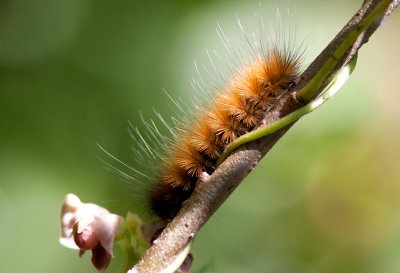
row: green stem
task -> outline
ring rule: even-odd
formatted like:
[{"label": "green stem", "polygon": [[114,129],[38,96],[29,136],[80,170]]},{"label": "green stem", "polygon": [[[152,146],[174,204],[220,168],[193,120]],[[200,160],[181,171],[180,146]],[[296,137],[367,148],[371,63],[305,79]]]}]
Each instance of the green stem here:
[{"label": "green stem", "polygon": [[340,70],[334,77],[334,78],[315,100],[302,107],[280,119],[266,126],[259,128],[240,137],[234,141],[229,145],[225,151],[217,161],[217,167],[234,151],[238,148],[247,143],[268,135],[273,133],[279,130],[296,121],[305,115],[312,112],[332,97],[343,85],[350,75],[354,69],[356,64],[357,58],[357,53],[347,65]]},{"label": "green stem", "polygon": [[378,17],[382,16],[384,10],[388,8],[392,1],[388,0],[382,0],[375,8],[375,9],[358,23],[344,40],[340,44],[338,47],[323,65],[319,71],[315,75],[296,95],[299,100],[304,101],[308,101],[313,97],[320,87],[325,79],[338,63],[355,42],[363,31],[365,31]]}]

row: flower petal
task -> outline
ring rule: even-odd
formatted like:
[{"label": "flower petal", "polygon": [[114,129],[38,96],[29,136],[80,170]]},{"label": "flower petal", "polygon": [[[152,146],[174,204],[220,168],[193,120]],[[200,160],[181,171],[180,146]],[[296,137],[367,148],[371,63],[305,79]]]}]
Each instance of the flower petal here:
[{"label": "flower petal", "polygon": [[113,247],[114,239],[122,221],[121,217],[115,214],[108,214],[100,215],[95,217],[95,221],[93,223],[93,229],[99,239],[101,244],[108,253],[113,257]]},{"label": "flower petal", "polygon": [[99,243],[92,251],[92,257],[91,259],[92,263],[98,271],[104,271],[108,266],[111,260],[111,256],[108,251],[106,251]]},{"label": "flower petal", "polygon": [[[94,248],[99,242],[99,240],[97,236],[90,227],[83,229],[81,233],[78,233],[76,230],[74,233],[74,241],[77,246],[81,249],[86,250],[90,250]],[[79,225],[79,222],[76,224]]]}]

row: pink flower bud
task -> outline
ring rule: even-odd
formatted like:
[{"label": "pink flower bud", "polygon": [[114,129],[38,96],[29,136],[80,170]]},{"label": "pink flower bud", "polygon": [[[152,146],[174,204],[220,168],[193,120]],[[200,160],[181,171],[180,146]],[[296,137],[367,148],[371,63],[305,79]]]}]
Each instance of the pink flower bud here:
[{"label": "pink flower bud", "polygon": [[81,250],[79,256],[82,256],[86,250],[92,250],[92,264],[100,271],[104,271],[108,266],[113,255],[113,245],[115,237],[123,224],[123,219],[119,216],[111,213],[107,210],[95,204],[86,203],[82,203],[78,197],[72,194],[68,194],[64,201],[61,212],[61,234],[60,243],[67,247]]}]

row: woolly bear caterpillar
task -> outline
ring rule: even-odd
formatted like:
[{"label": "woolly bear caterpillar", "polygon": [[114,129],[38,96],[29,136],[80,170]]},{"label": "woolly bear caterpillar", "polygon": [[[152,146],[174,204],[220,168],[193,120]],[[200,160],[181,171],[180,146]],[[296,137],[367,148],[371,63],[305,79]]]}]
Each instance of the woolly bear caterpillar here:
[{"label": "woolly bear caterpillar", "polygon": [[[165,139],[161,136],[156,127],[147,123],[153,142],[166,142],[162,146],[162,155],[158,155],[144,140],[145,138],[136,130],[136,139],[141,142],[146,152],[161,160],[161,165],[154,177],[153,183],[147,194],[151,211],[162,219],[171,220],[180,209],[181,205],[191,194],[201,173],[205,172],[211,174],[215,170],[217,161],[222,153],[230,143],[239,137],[259,127],[266,112],[273,107],[278,97],[282,95],[296,80],[300,71],[300,54],[298,50],[292,50],[287,47],[282,47],[275,41],[259,52],[254,52],[254,57],[238,70],[230,79],[222,90],[217,90],[209,103],[192,106],[197,110],[190,118],[180,122],[175,122],[176,128],[171,128],[167,125],[168,129],[172,131],[173,139]],[[164,118],[159,119],[165,124]]]},{"label": "woolly bear caterpillar", "polygon": [[[152,161],[161,161],[160,166],[154,170],[154,163],[148,166],[154,174],[151,179],[151,186],[146,194],[150,211],[162,219],[169,220],[173,218],[179,210],[183,202],[191,195],[199,177],[204,172],[211,174],[215,171],[217,161],[228,145],[241,136],[259,127],[267,111],[272,108],[279,97],[286,92],[291,85],[296,82],[300,72],[300,51],[292,49],[287,44],[278,42],[278,37],[272,37],[267,44],[256,50],[252,47],[252,58],[236,70],[227,82],[223,89],[217,90],[206,103],[197,103],[188,110],[192,112],[187,119],[174,120],[174,129],[157,113],[159,119],[171,133],[172,140],[161,133],[153,121],[144,123],[148,129],[145,134],[139,132],[138,128],[133,128],[131,135],[139,145],[138,160],[142,165],[146,157]],[[226,43],[222,29],[219,34],[222,42]],[[187,112],[178,103],[174,102],[181,112]],[[146,176],[135,170],[136,174],[140,177]],[[266,41],[268,37],[257,37]],[[243,30],[238,18],[239,27]]]},{"label": "woolly bear caterpillar", "polygon": [[299,59],[297,55],[287,52],[283,52],[275,46],[266,55],[257,57],[252,63],[242,69],[241,73],[234,76],[228,86],[214,96],[213,100],[209,105],[201,107],[193,120],[184,124],[179,128],[180,134],[171,142],[166,155],[162,159],[162,165],[159,173],[149,193],[149,198],[152,211],[162,218],[167,219],[173,218],[178,211],[183,201],[189,197],[193,190],[197,180],[202,172],[212,173],[216,166],[216,162],[221,154],[229,144],[240,136],[260,126],[265,112],[273,106],[276,98],[283,94],[296,80],[299,73]]}]

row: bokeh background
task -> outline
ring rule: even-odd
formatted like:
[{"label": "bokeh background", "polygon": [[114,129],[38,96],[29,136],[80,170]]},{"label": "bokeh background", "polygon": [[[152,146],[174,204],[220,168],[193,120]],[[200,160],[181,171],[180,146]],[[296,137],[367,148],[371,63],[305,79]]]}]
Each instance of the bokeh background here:
[{"label": "bokeh background", "polygon": [[[193,61],[207,62],[204,49],[224,51],[215,30],[218,22],[230,36],[244,38],[236,23],[236,14],[244,24],[254,21],[254,13],[262,15],[266,21],[276,22],[276,8],[281,10],[284,28],[295,30],[298,41],[306,45],[305,64],[311,61],[354,13],[362,1],[276,1],[258,0],[250,1],[74,0],[1,0],[0,6],[0,272],[9,273],[37,272],[96,272],[90,265],[90,254],[79,260],[77,252],[61,247],[58,243],[60,206],[66,193],[74,192],[84,201],[100,204],[119,214],[136,209],[132,185],[121,182],[117,175],[107,170],[100,160],[108,158],[95,144],[100,144],[120,159],[131,163],[133,142],[127,133],[128,121],[141,126],[139,111],[149,118],[154,118],[153,107],[167,117],[172,114],[162,89],[190,104],[194,91],[190,84],[191,77],[196,77]],[[200,232],[194,244],[195,261],[193,272],[370,272],[391,273],[400,271],[400,115],[399,69],[400,15],[397,10],[361,50],[357,69],[341,91],[331,101],[296,125],[278,144]],[[117,257],[107,272],[120,272],[124,258]],[[244,44],[232,42],[234,48],[241,48]]]}]

